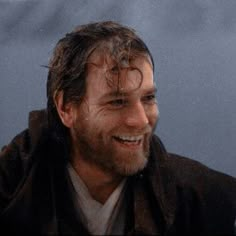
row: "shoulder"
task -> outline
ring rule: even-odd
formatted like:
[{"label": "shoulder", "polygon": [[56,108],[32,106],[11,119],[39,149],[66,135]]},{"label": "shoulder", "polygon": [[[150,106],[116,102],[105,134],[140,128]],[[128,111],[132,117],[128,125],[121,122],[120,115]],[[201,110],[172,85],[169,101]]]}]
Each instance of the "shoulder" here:
[{"label": "shoulder", "polygon": [[7,145],[3,147],[0,153],[0,164],[1,166],[5,166],[8,162],[13,164],[16,162],[20,161],[21,158],[23,162],[25,158],[24,157],[29,153],[30,149],[30,139],[28,129],[26,129],[19,134],[15,136],[11,142]]},{"label": "shoulder", "polygon": [[233,177],[210,168],[194,160],[174,154],[168,154],[168,158],[166,160],[166,169],[168,173],[167,175],[171,175],[174,182],[175,189],[171,190],[176,192],[177,210],[180,217],[185,216],[190,219],[190,215],[195,217],[192,218],[193,222],[202,222],[203,226],[202,227],[206,229],[206,232],[232,232],[235,223],[236,211],[236,179]]},{"label": "shoulder", "polygon": [[154,155],[154,157],[161,167],[163,168],[168,172],[172,173],[175,177],[178,180],[184,184],[186,184],[189,182],[202,180],[207,181],[207,180],[215,182],[221,181],[232,182],[232,184],[236,184],[236,178],[233,177],[215,170],[198,161],[191,159],[191,158],[172,153],[167,152],[162,142],[158,137],[154,135],[152,141],[152,149],[156,149],[151,151]]},{"label": "shoulder", "polygon": [[160,150],[154,158],[157,160],[156,168],[160,170],[161,176],[164,182],[166,183],[171,181],[180,192],[188,191],[193,193],[201,198],[205,197],[209,199],[231,199],[236,208],[236,178],[212,169],[205,165],[197,161],[187,157],[181,156],[177,154],[169,153],[164,149],[163,150],[164,146],[158,138],[154,136],[155,149],[160,149],[160,145],[162,150],[161,157],[156,156],[160,154]]},{"label": "shoulder", "polygon": [[195,184],[197,185],[202,184],[202,186],[206,186],[210,185],[212,187],[215,185],[218,189],[222,187],[223,188],[227,188],[228,185],[235,188],[234,189],[236,192],[236,179],[233,177],[215,170],[195,160],[175,154],[171,153],[167,153],[167,155],[165,161],[166,168],[171,172],[172,172],[175,177],[178,181],[184,185],[191,185]]},{"label": "shoulder", "polygon": [[5,200],[6,202],[9,195],[14,194],[13,193],[23,177],[26,166],[27,166],[30,146],[29,142],[30,143],[28,131],[27,129],[19,134],[7,145],[3,147],[0,153],[0,197],[1,205]]},{"label": "shoulder", "polygon": [[172,215],[176,215],[177,223],[178,227],[182,225],[186,222],[185,226],[190,224],[190,231],[192,230],[192,226],[207,232],[233,232],[234,223],[236,215],[236,178],[212,169],[201,163],[190,158],[167,152],[159,139],[156,136],[152,142],[152,155],[153,153],[151,166],[152,174],[150,174],[152,180],[154,184],[154,191],[157,190],[162,192],[164,202],[168,205],[168,209]]},{"label": "shoulder", "polygon": [[[169,175],[171,175],[174,180],[176,193],[180,202],[182,207],[186,209],[194,209],[194,207],[203,214],[201,218],[205,218],[205,222],[208,222],[208,219],[214,219],[213,221],[222,223],[222,225],[233,225],[236,215],[236,179],[233,177],[210,168],[197,161],[184,157],[174,154],[168,154],[166,160],[166,169]],[[222,217],[224,219],[222,222]]]},{"label": "shoulder", "polygon": [[[33,163],[33,158],[35,150],[39,147],[40,141],[40,136],[43,132],[42,122],[38,119],[36,114],[31,112],[29,118],[29,127],[14,137],[10,143],[2,148],[0,152],[0,192],[1,196],[13,193],[16,188],[23,178],[27,171]],[[6,191],[2,194],[1,191]],[[42,113],[39,113],[40,117]]]}]

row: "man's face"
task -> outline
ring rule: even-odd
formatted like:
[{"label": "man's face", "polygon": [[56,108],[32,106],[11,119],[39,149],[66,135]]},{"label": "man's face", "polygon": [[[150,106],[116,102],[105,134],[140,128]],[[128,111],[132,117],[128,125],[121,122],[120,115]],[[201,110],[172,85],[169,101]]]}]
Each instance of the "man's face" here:
[{"label": "man's face", "polygon": [[150,138],[158,118],[158,111],[155,94],[155,89],[152,66],[147,58],[141,57],[135,60],[132,65],[137,69],[122,69],[119,75],[115,72],[110,76],[108,72],[112,65],[112,61],[105,60],[103,55],[94,52],[89,58],[88,73],[86,80],[86,92],[84,101],[79,105],[74,105],[73,109],[74,115],[73,124],[70,129],[72,138],[72,143],[83,160],[99,167],[104,171],[108,171],[113,174],[125,176],[134,174],[145,167],[149,154]]}]

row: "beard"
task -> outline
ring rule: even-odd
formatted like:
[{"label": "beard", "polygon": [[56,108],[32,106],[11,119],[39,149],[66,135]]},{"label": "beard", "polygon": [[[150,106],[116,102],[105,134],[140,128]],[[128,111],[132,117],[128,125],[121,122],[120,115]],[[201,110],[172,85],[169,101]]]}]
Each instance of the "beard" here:
[{"label": "beard", "polygon": [[[150,138],[152,134],[152,130],[149,126],[141,133],[144,134],[140,148],[132,150],[125,148],[119,147],[116,140],[111,136],[108,138],[96,129],[91,130],[84,124],[78,123],[74,128],[74,144],[81,158],[92,165],[96,165],[98,167],[102,170],[109,173],[114,174],[121,176],[129,176],[134,174],[144,169],[148,161],[149,154],[150,150]],[[127,133],[126,131],[121,133]]]}]

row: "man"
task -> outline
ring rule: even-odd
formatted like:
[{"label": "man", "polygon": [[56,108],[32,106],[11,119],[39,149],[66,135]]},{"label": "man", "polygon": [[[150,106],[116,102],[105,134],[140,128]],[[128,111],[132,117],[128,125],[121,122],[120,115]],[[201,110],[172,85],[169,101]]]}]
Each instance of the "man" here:
[{"label": "man", "polygon": [[54,235],[102,235],[111,234],[124,235],[128,234],[187,235],[233,234],[236,211],[236,182],[234,178],[210,169],[195,161],[172,154],[167,153],[159,138],[153,134],[159,113],[155,95],[156,88],[153,76],[154,64],[151,54],[144,42],[130,29],[114,22],[101,22],[80,26],[59,41],[50,62],[47,86],[48,105],[46,110],[31,112],[29,120],[29,128],[18,135],[14,139],[1,153],[0,162],[0,232]]}]

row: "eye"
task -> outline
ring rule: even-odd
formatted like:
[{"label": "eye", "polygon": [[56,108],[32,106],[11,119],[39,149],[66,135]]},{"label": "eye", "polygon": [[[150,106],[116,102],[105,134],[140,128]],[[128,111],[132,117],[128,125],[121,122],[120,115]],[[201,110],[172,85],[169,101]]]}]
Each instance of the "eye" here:
[{"label": "eye", "polygon": [[115,107],[121,107],[127,104],[127,101],[123,99],[117,99],[110,101],[109,104]]},{"label": "eye", "polygon": [[142,102],[148,103],[152,103],[150,104],[156,103],[156,95],[154,94],[149,94],[151,95],[144,96],[142,100],[144,101]]}]

